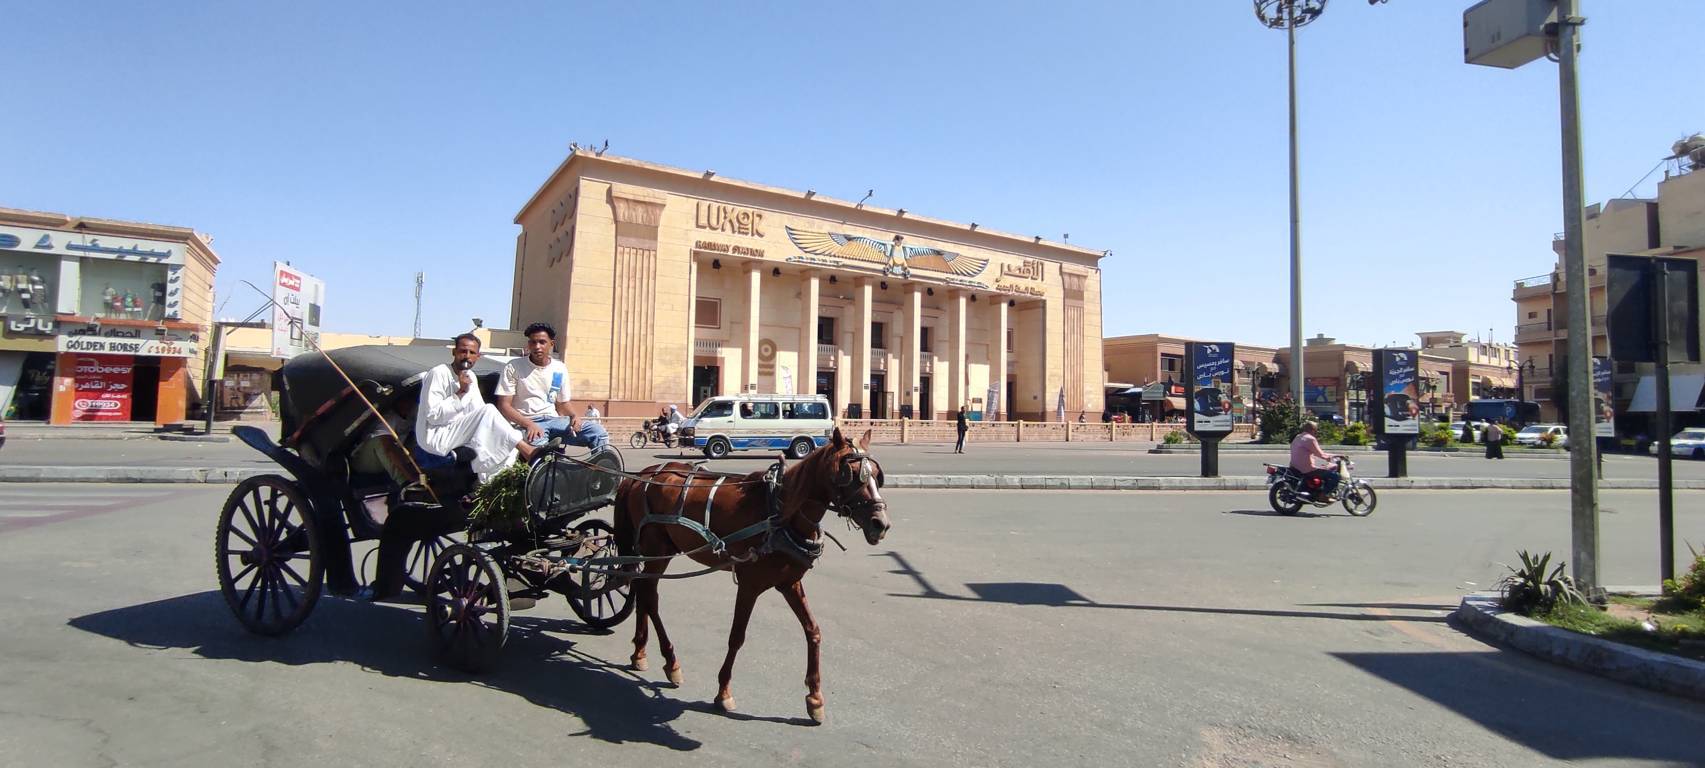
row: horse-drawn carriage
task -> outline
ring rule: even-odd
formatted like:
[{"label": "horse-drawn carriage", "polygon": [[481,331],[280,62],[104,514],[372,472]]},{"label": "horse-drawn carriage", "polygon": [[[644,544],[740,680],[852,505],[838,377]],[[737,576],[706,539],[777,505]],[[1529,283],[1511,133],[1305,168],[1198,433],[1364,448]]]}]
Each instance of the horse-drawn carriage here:
[{"label": "horse-drawn carriage", "polygon": [[[282,439],[276,443],[258,427],[237,427],[232,432],[290,473],[261,475],[242,482],[228,498],[219,517],[215,548],[217,574],[224,597],[240,622],[252,632],[273,636],[288,633],[308,617],[323,591],[350,596],[362,586],[353,551],[356,543],[379,540],[381,570],[387,546],[405,557],[409,583],[425,598],[429,630],[439,653],[456,666],[477,671],[493,662],[506,637],[512,597],[535,600],[553,592],[565,595],[575,614],[587,624],[607,629],[632,613],[631,582],[620,574],[634,568],[616,561],[612,526],[602,519],[581,519],[613,500],[622,468],[620,454],[608,448],[574,459],[557,450],[540,451],[524,472],[522,524],[474,531],[475,542],[465,540],[474,478],[469,455],[436,456],[411,448],[424,482],[400,485],[387,474],[364,473],[352,458],[384,415],[417,402],[425,370],[445,361],[444,350],[432,347],[368,346],[298,357],[283,366],[280,405]],[[502,366],[482,359],[472,371],[489,399]]]},{"label": "horse-drawn carriage", "polygon": [[[656,628],[667,675],[679,685],[682,669],[663,627],[657,600],[658,580],[733,570],[738,592],[728,655],[719,674],[718,706],[732,711],[732,665],[754,602],[764,591],[781,591],[807,634],[807,714],[821,722],[824,708],[818,664],[819,630],[806,604],[802,580],[823,550],[823,520],[829,512],[843,518],[874,547],[889,530],[881,468],[869,453],[870,431],[855,441],[830,426],[825,444],[789,467],[780,460],[768,470],[743,474],[706,471],[701,465],[671,461],[629,474],[612,448],[572,458],[557,450],[537,451],[516,487],[494,476],[470,505],[471,457],[415,456],[426,481],[406,484],[360,470],[353,458],[385,414],[418,399],[424,372],[444,360],[441,347],[357,347],[295,358],[282,370],[282,440],[276,444],[260,429],[239,427],[232,432],[290,473],[252,477],[235,488],[220,513],[215,545],[216,567],[223,596],[241,623],[252,632],[276,636],[293,630],[311,613],[323,590],[347,596],[361,587],[352,549],[358,542],[379,540],[379,573],[387,573],[387,558],[408,552],[409,570],[426,602],[426,625],[435,650],[452,665],[475,672],[495,662],[507,637],[512,600],[564,594],[579,619],[598,628],[614,627],[636,611],[633,667],[644,671],[650,626]],[[490,396],[501,368],[483,360],[472,369],[483,393]],[[687,557],[705,567],[696,573],[664,574],[674,557]],[[614,525],[585,515],[613,503]]]}]

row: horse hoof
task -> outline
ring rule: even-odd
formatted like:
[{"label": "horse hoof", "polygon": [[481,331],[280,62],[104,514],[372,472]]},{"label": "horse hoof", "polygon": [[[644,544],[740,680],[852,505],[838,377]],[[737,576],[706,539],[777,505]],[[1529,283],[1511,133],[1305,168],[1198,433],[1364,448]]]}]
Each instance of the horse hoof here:
[{"label": "horse hoof", "polygon": [[678,687],[683,684],[684,678],[679,667],[667,669],[667,676],[670,683]]},{"label": "horse hoof", "polygon": [[640,672],[644,672],[648,670],[648,661],[644,658],[635,658],[631,660],[633,670]]},{"label": "horse hoof", "polygon": [[721,698],[717,698],[716,703],[721,710],[726,713],[731,713],[736,711],[735,699],[731,696]]},{"label": "horse hoof", "polygon": [[822,706],[812,706],[808,705],[808,715],[814,723],[820,725],[824,723],[826,718],[825,708]]}]

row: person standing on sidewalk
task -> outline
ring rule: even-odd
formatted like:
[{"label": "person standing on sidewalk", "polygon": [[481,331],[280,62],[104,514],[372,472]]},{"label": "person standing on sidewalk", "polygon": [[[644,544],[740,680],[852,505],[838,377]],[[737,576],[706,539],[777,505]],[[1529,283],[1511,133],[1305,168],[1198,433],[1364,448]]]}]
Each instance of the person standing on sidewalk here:
[{"label": "person standing on sidewalk", "polygon": [[956,421],[957,439],[955,452],[963,455],[965,438],[968,431],[967,410],[968,406],[961,406],[956,415]]},{"label": "person standing on sidewalk", "polygon": [[1486,459],[1504,459],[1502,446],[1505,436],[1501,424],[1494,419],[1487,423],[1484,429],[1484,439],[1486,446]]}]

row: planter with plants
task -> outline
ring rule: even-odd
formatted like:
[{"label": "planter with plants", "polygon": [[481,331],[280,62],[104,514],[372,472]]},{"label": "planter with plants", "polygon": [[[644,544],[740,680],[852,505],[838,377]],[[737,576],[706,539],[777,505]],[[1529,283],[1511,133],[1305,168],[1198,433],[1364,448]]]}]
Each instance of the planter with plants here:
[{"label": "planter with plants", "polygon": [[1705,556],[1695,551],[1691,569],[1680,578],[1666,583],[1660,597],[1611,596],[1604,607],[1591,604],[1564,572],[1564,563],[1550,567],[1551,553],[1535,557],[1524,551],[1520,553],[1521,567],[1509,567],[1510,572],[1499,585],[1502,608],[1559,628],[1623,644],[1705,661]]}]

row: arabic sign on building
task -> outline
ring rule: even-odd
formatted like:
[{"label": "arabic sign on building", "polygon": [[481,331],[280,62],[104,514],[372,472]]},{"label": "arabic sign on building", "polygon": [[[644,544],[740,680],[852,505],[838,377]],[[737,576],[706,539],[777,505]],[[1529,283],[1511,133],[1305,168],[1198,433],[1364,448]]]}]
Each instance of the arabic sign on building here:
[{"label": "arabic sign on building", "polygon": [[134,364],[132,358],[95,355],[80,355],[75,359],[72,421],[129,421],[131,417],[132,392],[134,384]]},{"label": "arabic sign on building", "polygon": [[1233,428],[1233,418],[1230,398],[1233,393],[1232,366],[1234,355],[1234,344],[1219,342],[1212,343],[1191,342],[1186,345],[1186,383],[1191,404],[1188,414],[1187,428],[1192,434],[1207,435],[1220,435],[1230,433]]},{"label": "arabic sign on building", "polygon": [[274,262],[272,295],[273,307],[272,332],[272,357],[288,359],[317,347],[320,332],[321,311],[325,289],[322,281],[302,271],[279,262]]},{"label": "arabic sign on building", "polygon": [[11,250],[35,253],[181,265],[185,263],[183,244],[162,241],[106,235],[12,226],[0,226],[0,250]]},{"label": "arabic sign on building", "polygon": [[115,355],[133,355],[163,357],[192,357],[197,354],[199,335],[192,331],[164,330],[156,328],[89,324],[62,328],[56,342],[56,349],[61,352]]}]

